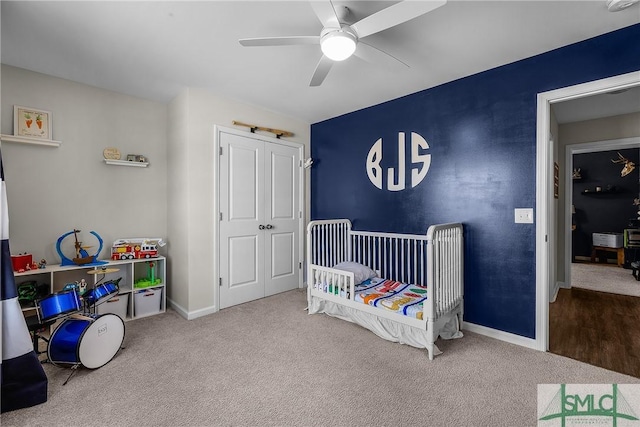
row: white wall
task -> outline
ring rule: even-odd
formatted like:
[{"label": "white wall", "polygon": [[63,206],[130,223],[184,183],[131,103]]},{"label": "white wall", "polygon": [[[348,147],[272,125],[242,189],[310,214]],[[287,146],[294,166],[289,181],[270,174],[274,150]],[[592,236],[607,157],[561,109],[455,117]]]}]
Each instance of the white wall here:
[{"label": "white wall", "polygon": [[[169,290],[169,297],[174,307],[186,317],[193,318],[218,310],[218,304],[214,297],[219,275],[214,269],[216,237],[214,233],[215,212],[214,207],[214,179],[216,175],[214,145],[214,124],[233,128],[232,120],[273,128],[288,130],[296,134],[287,140],[305,144],[305,157],[309,157],[310,125],[305,122],[251,105],[217,96],[203,89],[188,88],[169,104],[169,181],[177,180],[181,185],[168,184],[169,214],[169,239],[172,243],[172,255],[177,248],[181,250],[179,257],[172,257],[170,275],[173,288]],[[305,203],[307,215],[309,210],[309,188],[307,179]]]},{"label": "white wall", "polygon": [[[50,265],[61,262],[54,246],[58,237],[74,228],[82,229],[81,237],[86,245],[96,245],[90,252],[97,250],[97,241],[88,232],[94,230],[104,239],[104,246],[99,258],[108,258],[111,245],[115,239],[126,237],[165,237],[167,233],[167,105],[161,104],[9,66],[2,64],[1,81],[1,133],[13,134],[13,104],[42,109],[52,112],[53,138],[63,142],[59,148],[2,142],[2,153],[8,197],[11,251],[15,254],[25,252],[32,253],[36,261],[45,258]],[[109,166],[104,163],[102,151],[107,147],[117,147],[124,156],[129,153],[146,155],[150,162],[149,168],[140,168]],[[71,258],[73,237],[65,240],[64,254]]]},{"label": "white wall", "polygon": [[[84,244],[98,244],[88,231],[95,230],[104,240],[105,246],[99,258],[108,258],[112,240],[125,237],[167,237],[168,244],[163,251],[167,255],[168,299],[181,314],[193,318],[217,310],[214,294],[218,272],[213,270],[214,252],[214,177],[213,124],[232,127],[233,120],[292,131],[296,136],[287,139],[305,144],[305,156],[309,155],[310,127],[308,123],[254,106],[216,96],[202,89],[187,88],[168,105],[141,99],[9,66],[1,65],[1,134],[13,134],[13,104],[52,111],[53,139],[62,141],[60,148],[1,143],[7,189],[10,220],[11,248],[13,253],[31,252],[37,260],[44,258],[52,264],[61,262],[54,247],[58,237],[74,228],[81,228]],[[146,155],[150,162],[149,168],[107,166],[103,161],[102,150],[107,147],[117,147],[123,155],[130,153]],[[63,251],[67,257],[73,256],[72,241],[67,238]],[[307,179],[305,204],[308,218],[309,195]]]},{"label": "white wall", "polygon": [[184,91],[169,104],[168,113],[169,118],[168,125],[167,172],[168,176],[167,192],[168,208],[168,236],[171,240],[169,251],[171,255],[167,262],[167,273],[170,279],[171,286],[167,288],[167,299],[179,307],[189,308],[189,271],[188,224],[189,192],[185,190],[189,188],[188,175],[188,154],[189,150],[188,139],[188,91]]},{"label": "white wall", "polygon": [[600,141],[620,139],[640,136],[640,112],[604,118],[572,123],[562,124],[559,127],[559,137],[563,145]]},{"label": "white wall", "polygon": [[[549,258],[550,256],[549,265],[550,276],[549,285],[549,299],[554,302],[558,286],[558,277],[563,267],[559,261],[558,254],[558,243],[562,238],[559,227],[560,219],[558,215],[559,203],[559,199],[554,198],[552,209],[556,214],[549,217],[549,224],[550,230],[555,230],[550,235]],[[552,108],[550,116],[550,137],[553,142],[553,151],[552,155],[554,163],[562,164],[559,158],[558,129],[558,124]],[[560,185],[558,191],[559,198],[564,190]]]}]

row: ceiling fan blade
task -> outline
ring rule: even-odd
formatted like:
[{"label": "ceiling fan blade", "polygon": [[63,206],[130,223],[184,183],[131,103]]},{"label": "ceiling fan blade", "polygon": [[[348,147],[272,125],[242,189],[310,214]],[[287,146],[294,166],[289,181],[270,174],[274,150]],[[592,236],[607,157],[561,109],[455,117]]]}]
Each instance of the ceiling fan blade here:
[{"label": "ceiling fan blade", "polygon": [[277,46],[296,45],[319,44],[320,40],[320,36],[292,36],[288,37],[273,37],[251,38],[240,39],[239,42],[242,46],[250,47],[257,46]]},{"label": "ceiling fan blade", "polygon": [[340,28],[339,20],[332,3],[330,0],[326,0],[322,1],[311,1],[310,3],[316,15],[324,27],[336,28]]},{"label": "ceiling fan blade", "polygon": [[309,85],[313,87],[320,86],[326,77],[332,66],[334,62],[327,57],[323,55],[317,65],[311,80]]},{"label": "ceiling fan blade", "polygon": [[433,1],[413,1],[405,0],[377,12],[351,25],[351,28],[356,32],[358,37],[361,38],[374,34],[405,22],[431,11],[446,4],[447,0]]},{"label": "ceiling fan blade", "polygon": [[365,61],[375,64],[384,64],[392,67],[403,66],[409,68],[409,65],[397,58],[371,45],[359,40],[354,54]]}]

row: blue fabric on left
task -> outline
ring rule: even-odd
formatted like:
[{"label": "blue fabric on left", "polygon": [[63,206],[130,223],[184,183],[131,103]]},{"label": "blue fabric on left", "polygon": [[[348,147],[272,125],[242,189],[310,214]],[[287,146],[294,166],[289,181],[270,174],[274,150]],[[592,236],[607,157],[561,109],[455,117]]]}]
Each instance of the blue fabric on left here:
[{"label": "blue fabric on left", "polygon": [[0,380],[1,384],[1,413],[32,406],[46,402],[48,381],[46,375],[34,350],[31,338],[19,302],[11,258],[9,244],[7,199],[1,153],[0,151],[0,235],[1,241],[0,264],[0,289],[2,321],[2,355]]}]

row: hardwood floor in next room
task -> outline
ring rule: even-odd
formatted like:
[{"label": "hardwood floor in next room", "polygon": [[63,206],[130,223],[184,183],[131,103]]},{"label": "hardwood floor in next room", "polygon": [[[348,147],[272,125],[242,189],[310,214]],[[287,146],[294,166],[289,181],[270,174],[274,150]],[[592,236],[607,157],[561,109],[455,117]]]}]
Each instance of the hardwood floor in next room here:
[{"label": "hardwood floor in next room", "polygon": [[549,352],[636,377],[640,377],[640,298],[582,289],[573,288],[571,289],[560,289],[555,302],[550,304],[549,321]]}]

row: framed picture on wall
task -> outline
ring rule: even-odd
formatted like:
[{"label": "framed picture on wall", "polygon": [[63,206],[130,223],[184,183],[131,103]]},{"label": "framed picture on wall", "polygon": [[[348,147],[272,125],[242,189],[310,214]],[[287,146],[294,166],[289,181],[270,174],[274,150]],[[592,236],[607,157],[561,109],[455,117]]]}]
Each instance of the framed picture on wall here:
[{"label": "framed picture on wall", "polygon": [[52,139],[52,118],[50,112],[33,108],[14,105],[14,135],[19,136],[45,139],[49,140]]}]

